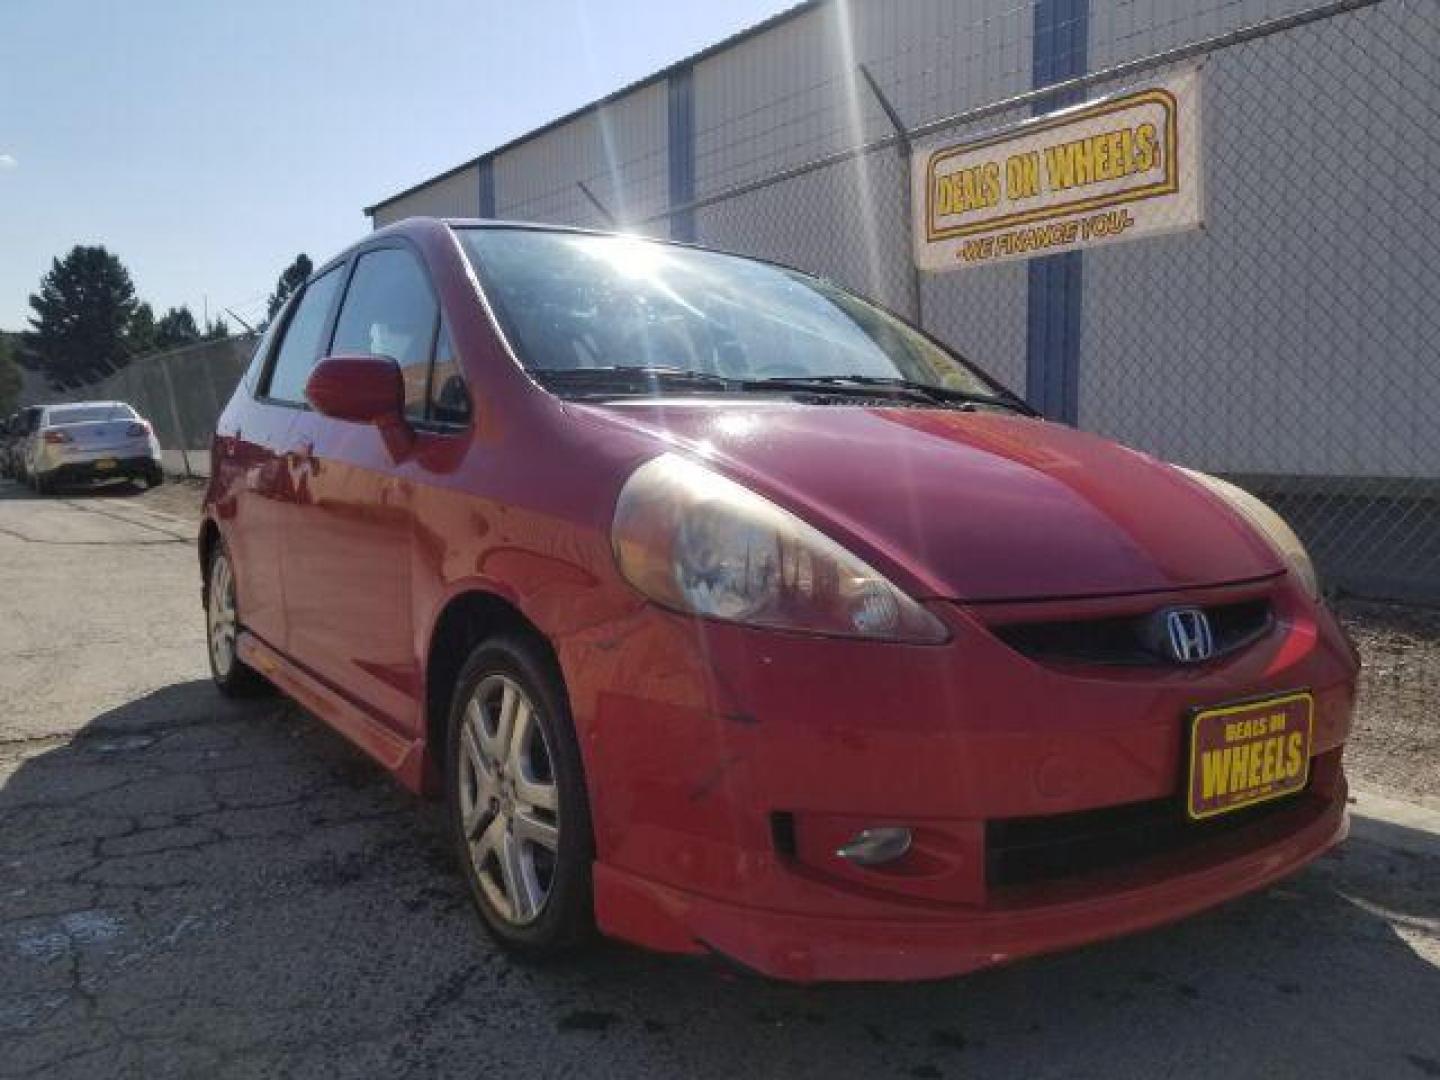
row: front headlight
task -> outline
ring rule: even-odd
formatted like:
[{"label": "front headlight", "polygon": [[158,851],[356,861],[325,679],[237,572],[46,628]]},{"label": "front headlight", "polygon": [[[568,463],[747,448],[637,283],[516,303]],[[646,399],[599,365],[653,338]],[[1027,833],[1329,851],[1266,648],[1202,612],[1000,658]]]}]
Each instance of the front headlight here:
[{"label": "front headlight", "polygon": [[945,625],[873,569],[812,526],[753,491],[683,457],[666,452],[636,469],[622,489],[615,514],[611,540],[624,577],[649,599],[674,610],[749,625],[822,634],[919,643],[937,643],[947,639]]},{"label": "front headlight", "polygon": [[1311,599],[1320,599],[1319,581],[1311,558],[1296,534],[1280,515],[1258,498],[1238,486],[1214,476],[1182,467],[1181,471],[1224,500],[1254,527],[1270,544],[1289,566]]}]

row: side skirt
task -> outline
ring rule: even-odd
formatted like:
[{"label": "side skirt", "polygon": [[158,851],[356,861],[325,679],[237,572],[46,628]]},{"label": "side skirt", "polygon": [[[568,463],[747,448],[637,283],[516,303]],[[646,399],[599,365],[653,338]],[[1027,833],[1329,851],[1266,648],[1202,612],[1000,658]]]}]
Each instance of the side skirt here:
[{"label": "side skirt", "polygon": [[405,787],[418,794],[423,788],[423,741],[406,739],[381,720],[244,629],[237,640],[237,654],[241,660],[259,672],[285,694],[357,746],[395,776]]}]

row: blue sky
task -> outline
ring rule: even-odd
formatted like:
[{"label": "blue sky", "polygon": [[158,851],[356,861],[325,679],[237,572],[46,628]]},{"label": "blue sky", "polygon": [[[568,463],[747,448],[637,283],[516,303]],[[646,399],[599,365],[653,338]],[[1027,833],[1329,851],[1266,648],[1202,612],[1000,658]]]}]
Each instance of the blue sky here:
[{"label": "blue sky", "polygon": [[0,329],[25,327],[29,297],[53,258],[77,243],[103,243],[127,263],[140,295],[159,309],[188,302],[199,316],[206,296],[212,316],[224,305],[253,317],[283,267],[302,249],[319,262],[368,230],[362,208],[790,6],[787,0],[520,0],[4,0],[0,34]]}]

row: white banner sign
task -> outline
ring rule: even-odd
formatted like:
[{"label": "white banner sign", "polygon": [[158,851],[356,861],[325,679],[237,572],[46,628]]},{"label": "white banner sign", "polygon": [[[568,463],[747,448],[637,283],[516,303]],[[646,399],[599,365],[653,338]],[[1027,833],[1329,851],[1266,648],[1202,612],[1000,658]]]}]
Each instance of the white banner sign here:
[{"label": "white banner sign", "polygon": [[1036,256],[1195,228],[1202,223],[1200,132],[1200,71],[1195,68],[1164,82],[1054,112],[997,135],[962,144],[933,143],[916,149],[912,164],[915,258],[921,270],[943,271]]}]

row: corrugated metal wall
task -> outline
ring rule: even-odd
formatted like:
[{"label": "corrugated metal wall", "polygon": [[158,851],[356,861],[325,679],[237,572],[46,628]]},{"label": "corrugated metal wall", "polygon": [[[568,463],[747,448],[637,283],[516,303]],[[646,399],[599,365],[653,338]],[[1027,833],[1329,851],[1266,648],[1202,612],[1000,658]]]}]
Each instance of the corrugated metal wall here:
[{"label": "corrugated metal wall", "polygon": [[494,159],[497,217],[603,228],[609,223],[578,185],[583,182],[595,197],[618,220],[635,220],[662,212],[668,203],[667,91],[663,83],[644,87],[504,152]]},{"label": "corrugated metal wall", "polygon": [[1315,7],[1314,0],[1149,0],[1090,0],[1090,69],[1098,71],[1122,62],[1142,57]]},{"label": "corrugated metal wall", "polygon": [[448,217],[474,217],[479,215],[479,173],[477,167],[471,165],[424,186],[405,196],[377,207],[373,216],[374,227],[380,228],[408,217],[421,216]]}]

